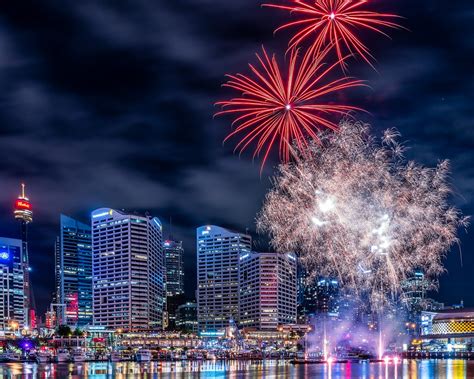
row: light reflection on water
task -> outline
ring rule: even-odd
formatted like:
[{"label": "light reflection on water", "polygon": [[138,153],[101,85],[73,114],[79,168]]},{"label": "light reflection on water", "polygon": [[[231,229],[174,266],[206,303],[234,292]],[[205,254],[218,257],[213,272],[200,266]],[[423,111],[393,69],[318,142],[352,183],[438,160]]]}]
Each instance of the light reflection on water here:
[{"label": "light reflection on water", "polygon": [[65,364],[8,363],[0,364],[0,378],[51,378],[55,379],[70,378],[174,378],[184,379],[193,378],[215,379],[222,378],[231,379],[252,378],[278,379],[289,378],[327,378],[336,379],[343,378],[398,379],[408,378],[413,379],[436,378],[454,379],[463,378],[474,378],[474,361],[454,360],[441,361],[431,360],[420,361],[408,360],[397,365],[381,363],[356,363],[325,365],[294,365],[283,361],[275,361],[255,362],[249,361],[211,362],[157,362],[143,363],[127,362],[109,363],[105,362]]}]

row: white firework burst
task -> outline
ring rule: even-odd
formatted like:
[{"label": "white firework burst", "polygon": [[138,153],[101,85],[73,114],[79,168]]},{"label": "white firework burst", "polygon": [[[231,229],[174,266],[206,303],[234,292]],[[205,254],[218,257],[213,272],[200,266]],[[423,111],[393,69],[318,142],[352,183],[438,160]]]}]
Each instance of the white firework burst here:
[{"label": "white firework burst", "polygon": [[403,156],[404,147],[397,142],[400,135],[396,130],[387,130],[380,142],[370,136],[367,125],[344,121],[337,133],[322,134],[320,143],[312,143],[305,150],[295,149],[295,159],[293,163],[281,164],[272,189],[267,196],[262,210],[257,219],[257,226],[260,231],[269,233],[273,247],[280,252],[295,251],[299,253],[302,261],[310,271],[317,275],[337,277],[345,288],[367,296],[372,309],[379,309],[401,292],[401,282],[420,269],[435,283],[437,278],[443,271],[443,258],[453,244],[458,243],[457,228],[468,225],[468,220],[455,208],[448,204],[450,189],[448,183],[449,165],[448,161],[441,161],[436,168],[427,168],[412,161],[406,161]]}]

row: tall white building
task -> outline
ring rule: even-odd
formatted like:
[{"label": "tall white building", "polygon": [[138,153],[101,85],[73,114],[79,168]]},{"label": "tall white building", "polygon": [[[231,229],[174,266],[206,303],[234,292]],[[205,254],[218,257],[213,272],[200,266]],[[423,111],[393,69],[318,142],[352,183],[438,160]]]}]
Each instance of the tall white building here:
[{"label": "tall white building", "polygon": [[218,226],[202,226],[197,229],[197,286],[198,320],[199,331],[212,332],[221,330],[229,326],[230,319],[238,320],[239,282],[238,272],[239,256],[243,253],[250,253],[251,247],[251,236],[231,231]]},{"label": "tall white building", "polygon": [[0,237],[0,330],[18,330],[24,327],[26,322],[26,305],[24,289],[24,283],[25,279],[24,270],[24,265],[22,260],[23,254],[22,248],[23,244],[22,240],[4,238]]},{"label": "tall white building", "polygon": [[240,285],[239,296],[239,327],[247,327],[262,330],[276,330],[279,325],[290,324],[295,324],[297,319],[297,271],[296,256],[291,253],[284,254],[274,253],[257,253],[253,252],[241,254],[239,260],[239,281]]},{"label": "tall white building", "polygon": [[155,329],[161,329],[163,321],[163,311],[166,297],[165,278],[165,264],[162,240],[162,225],[159,219],[124,213],[113,209],[101,208],[92,212],[93,289],[93,308],[94,324],[114,329],[132,330]]}]

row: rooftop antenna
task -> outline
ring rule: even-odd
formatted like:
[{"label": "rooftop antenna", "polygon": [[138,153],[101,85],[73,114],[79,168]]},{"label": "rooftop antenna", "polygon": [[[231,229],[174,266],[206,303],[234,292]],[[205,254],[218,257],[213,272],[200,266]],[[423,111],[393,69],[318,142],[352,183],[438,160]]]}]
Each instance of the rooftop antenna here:
[{"label": "rooftop antenna", "polygon": [[171,240],[173,239],[172,228],[172,216],[170,216],[169,221],[170,226],[169,239]]}]

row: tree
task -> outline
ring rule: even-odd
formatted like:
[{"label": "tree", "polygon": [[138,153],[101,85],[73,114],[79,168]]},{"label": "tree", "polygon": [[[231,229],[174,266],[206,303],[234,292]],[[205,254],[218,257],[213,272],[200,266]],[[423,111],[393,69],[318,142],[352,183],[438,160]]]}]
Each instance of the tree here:
[{"label": "tree", "polygon": [[84,333],[78,328],[76,328],[73,333],[73,335],[78,337],[82,337]]},{"label": "tree", "polygon": [[69,326],[65,325],[59,325],[56,330],[56,332],[55,334],[60,337],[69,337],[71,334],[71,329]]}]

